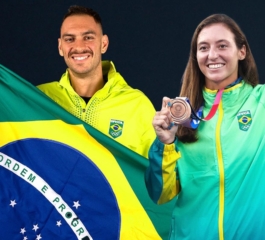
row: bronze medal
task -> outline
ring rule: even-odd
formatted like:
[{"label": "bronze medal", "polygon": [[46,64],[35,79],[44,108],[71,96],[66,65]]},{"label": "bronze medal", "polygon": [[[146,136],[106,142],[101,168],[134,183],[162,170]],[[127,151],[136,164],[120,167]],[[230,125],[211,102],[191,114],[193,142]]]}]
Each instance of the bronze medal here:
[{"label": "bronze medal", "polygon": [[190,119],[191,114],[191,110],[190,106],[185,99],[186,98],[182,98],[178,97],[179,98],[176,98],[171,102],[170,111],[171,116],[173,120],[176,124],[181,124],[185,123],[188,119]]}]

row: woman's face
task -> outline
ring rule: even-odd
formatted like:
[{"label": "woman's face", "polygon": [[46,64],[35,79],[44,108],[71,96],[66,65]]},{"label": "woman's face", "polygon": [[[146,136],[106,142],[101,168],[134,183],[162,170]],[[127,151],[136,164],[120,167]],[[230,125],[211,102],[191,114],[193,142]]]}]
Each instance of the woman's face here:
[{"label": "woman's face", "polygon": [[200,70],[204,74],[205,78],[206,87],[213,90],[224,88],[233,82],[238,78],[238,61],[244,59],[246,55],[246,50],[244,45],[241,50],[237,48],[234,38],[234,34],[231,32],[227,26],[221,23],[217,23],[204,27],[201,31],[198,36],[197,43],[197,59]]}]

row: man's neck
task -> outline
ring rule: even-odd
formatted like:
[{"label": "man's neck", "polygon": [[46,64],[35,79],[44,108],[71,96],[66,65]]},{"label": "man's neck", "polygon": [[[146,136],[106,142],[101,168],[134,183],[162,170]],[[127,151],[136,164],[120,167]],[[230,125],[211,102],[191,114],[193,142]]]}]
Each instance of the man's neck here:
[{"label": "man's neck", "polygon": [[103,78],[102,74],[98,75],[88,76],[84,76],[80,77],[70,73],[72,72],[69,72],[69,73],[71,84],[73,88],[79,96],[87,97],[91,97],[99,90],[104,87],[105,82]]}]

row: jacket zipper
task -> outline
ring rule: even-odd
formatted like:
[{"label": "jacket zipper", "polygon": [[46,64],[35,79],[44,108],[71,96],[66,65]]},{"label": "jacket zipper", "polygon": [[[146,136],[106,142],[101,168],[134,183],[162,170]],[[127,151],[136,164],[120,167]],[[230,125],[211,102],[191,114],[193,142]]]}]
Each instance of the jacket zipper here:
[{"label": "jacket zipper", "polygon": [[219,112],[218,117],[216,129],[216,147],[218,163],[219,173],[219,205],[218,224],[219,236],[219,240],[224,240],[224,225],[223,227],[224,221],[224,203],[225,199],[224,194],[224,178],[225,180],[224,166],[222,154],[221,141],[221,125],[223,118],[224,113],[223,111],[222,102],[221,100],[218,108]]}]

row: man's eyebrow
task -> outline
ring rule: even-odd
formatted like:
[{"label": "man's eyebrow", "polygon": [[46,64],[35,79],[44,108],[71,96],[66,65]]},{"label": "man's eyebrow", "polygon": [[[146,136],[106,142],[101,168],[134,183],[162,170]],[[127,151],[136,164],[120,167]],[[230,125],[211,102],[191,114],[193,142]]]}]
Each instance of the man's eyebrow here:
[{"label": "man's eyebrow", "polygon": [[[83,36],[86,35],[91,34],[95,35],[96,34],[95,31],[91,30],[89,30],[80,34]],[[66,33],[61,36],[63,37],[72,37],[76,36],[76,34]]]},{"label": "man's eyebrow", "polygon": [[87,31],[81,34],[83,35],[92,34],[96,34],[95,31],[91,30]]},{"label": "man's eyebrow", "polygon": [[73,34],[66,33],[61,36],[63,37],[72,37],[76,35]]}]

